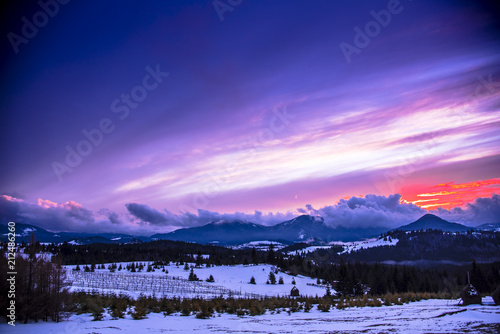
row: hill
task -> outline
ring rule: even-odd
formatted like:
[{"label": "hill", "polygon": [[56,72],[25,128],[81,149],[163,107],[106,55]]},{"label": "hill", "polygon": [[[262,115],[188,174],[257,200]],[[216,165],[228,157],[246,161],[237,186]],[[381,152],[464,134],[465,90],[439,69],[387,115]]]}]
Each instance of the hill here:
[{"label": "hill", "polygon": [[151,240],[160,240],[158,239],[192,242],[204,244],[210,243],[219,244],[237,244],[266,239],[266,227],[257,224],[239,221],[230,222],[228,221],[217,221],[198,227],[179,229],[169,233],[163,234],[156,234],[151,236]]},{"label": "hill", "polygon": [[409,231],[414,231],[431,229],[440,230],[447,232],[464,232],[473,229],[464,225],[447,221],[436,216],[432,214],[426,214],[414,222],[397,228],[398,230]]}]

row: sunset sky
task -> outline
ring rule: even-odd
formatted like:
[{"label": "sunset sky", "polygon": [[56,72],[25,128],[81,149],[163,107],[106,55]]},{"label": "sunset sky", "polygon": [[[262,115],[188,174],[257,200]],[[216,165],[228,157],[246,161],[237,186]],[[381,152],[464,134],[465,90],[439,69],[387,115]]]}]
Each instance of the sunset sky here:
[{"label": "sunset sky", "polygon": [[467,211],[470,225],[496,219],[499,208],[500,178],[500,15],[492,1],[269,1],[115,1],[97,2],[41,0],[51,4],[49,16],[38,3],[9,5],[2,10],[1,101],[0,219],[43,223],[46,228],[75,230],[160,231],[207,222],[214,217],[244,217],[268,224],[305,212],[326,213],[328,208],[339,208],[353,197],[366,199],[361,206],[376,207],[386,200],[408,208],[407,223],[429,209],[460,221]]}]

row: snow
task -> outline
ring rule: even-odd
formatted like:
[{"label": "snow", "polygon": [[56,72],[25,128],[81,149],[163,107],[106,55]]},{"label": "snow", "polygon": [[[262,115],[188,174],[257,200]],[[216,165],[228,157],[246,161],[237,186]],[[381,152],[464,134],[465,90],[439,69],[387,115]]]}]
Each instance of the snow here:
[{"label": "snow", "polygon": [[428,300],[397,306],[368,307],[360,308],[353,307],[342,310],[333,309],[329,312],[319,312],[315,307],[308,313],[301,311],[290,315],[286,312],[270,314],[269,311],[264,315],[252,317],[248,316],[240,317],[228,314],[218,314],[208,319],[196,319],[194,315],[184,317],[177,313],[165,317],[160,313],[150,313],[144,320],[133,320],[127,314],[125,319],[113,320],[106,313],[103,321],[91,321],[92,317],[88,314],[72,315],[66,320],[59,323],[43,322],[24,324],[17,323],[15,327],[2,323],[0,327],[0,332],[4,334],[57,333],[79,334],[88,333],[100,333],[104,334],[119,333],[210,333],[349,333],[357,332],[369,333],[461,333],[496,332],[500,323],[500,307],[494,306],[491,297],[484,297],[482,305],[457,306],[458,300]]},{"label": "snow", "polygon": [[75,245],[81,245],[83,244],[79,242],[74,240],[72,240],[68,242],[68,244]]},{"label": "snow", "polygon": [[313,252],[316,250],[321,249],[329,249],[332,247],[330,246],[310,246],[299,250],[287,252],[287,255],[298,255],[302,253],[306,253]]},{"label": "snow", "polygon": [[21,235],[25,236],[29,235],[30,232],[36,232],[37,230],[33,228],[26,228],[23,230],[23,234]]},{"label": "snow", "polygon": [[[261,296],[288,296],[293,286],[292,279],[294,279],[301,295],[317,296],[323,296],[326,291],[324,287],[313,286],[307,284],[315,284],[316,280],[305,276],[293,276],[280,272],[275,274],[277,283],[281,275],[285,284],[266,284],[270,271],[275,272],[275,267],[267,264],[253,265],[241,265],[194,268],[194,272],[202,282],[186,282],[190,271],[185,271],[182,266],[169,265],[164,267],[169,273],[167,274],[158,269],[154,272],[146,272],[148,262],[142,262],[145,266],[142,272],[131,273],[124,268],[131,262],[117,263],[125,269],[112,273],[107,269],[96,269],[94,273],[83,273],[84,265],[80,265],[81,270],[78,274],[71,270],[77,266],[66,266],[69,279],[75,280],[71,287],[72,291],[84,290],[88,291],[99,290],[106,292],[125,293],[135,298],[140,294],[154,294],[159,296],[163,294],[170,297],[180,296],[180,288],[160,293],[149,288],[153,280],[151,276],[158,276],[171,279],[175,277],[176,281],[162,283],[166,285],[174,285],[178,286],[181,282],[187,286],[189,291],[189,297],[202,296],[208,298],[222,294],[227,296],[231,290],[235,297],[243,297],[254,294]],[[139,282],[138,287],[130,291],[115,288],[111,282],[119,281],[120,274],[122,277],[121,281],[128,280],[135,276]],[[101,290],[86,284],[93,279],[98,279],[103,284]],[[204,282],[212,274],[216,282],[210,283]],[[256,281],[256,285],[248,283],[253,275]]]},{"label": "snow", "polygon": [[262,241],[253,241],[235,246],[230,247],[236,249],[241,249],[254,248],[254,246],[256,250],[266,251],[269,250],[269,246],[272,244],[274,248],[274,250],[278,250],[283,248],[287,246],[287,245],[274,241],[264,240],[260,240]]},{"label": "snow", "polygon": [[350,253],[364,248],[370,248],[384,246],[395,246],[399,240],[394,238],[388,239],[386,241],[382,238],[373,238],[362,241],[350,242],[333,242],[332,244],[340,245],[344,246],[344,251],[338,254]]}]

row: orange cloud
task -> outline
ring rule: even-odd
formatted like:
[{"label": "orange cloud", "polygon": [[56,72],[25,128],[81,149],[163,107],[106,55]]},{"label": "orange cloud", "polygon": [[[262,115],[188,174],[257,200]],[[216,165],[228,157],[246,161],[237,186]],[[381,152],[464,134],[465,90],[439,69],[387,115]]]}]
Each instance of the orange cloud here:
[{"label": "orange cloud", "polygon": [[441,192],[430,193],[418,194],[417,195],[417,196],[422,197],[429,197],[443,195],[448,195],[456,193],[456,192],[441,191]]},{"label": "orange cloud", "polygon": [[424,188],[419,187],[418,193],[408,194],[403,194],[408,202],[412,203],[428,210],[440,207],[448,209],[455,207],[463,206],[474,201],[477,197],[489,197],[496,193],[500,193],[500,178],[495,178],[493,179],[481,180],[464,183],[447,182]]}]

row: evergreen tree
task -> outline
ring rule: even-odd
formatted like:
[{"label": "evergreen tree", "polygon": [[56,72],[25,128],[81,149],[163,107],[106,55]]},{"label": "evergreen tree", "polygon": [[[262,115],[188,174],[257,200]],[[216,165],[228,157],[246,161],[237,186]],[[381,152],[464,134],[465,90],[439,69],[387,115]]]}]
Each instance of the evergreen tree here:
[{"label": "evergreen tree", "polygon": [[193,268],[192,267],[188,278],[189,281],[197,281],[199,280],[197,276],[194,272]]},{"label": "evergreen tree", "polygon": [[270,284],[276,284],[276,279],[275,275],[272,271],[269,273],[268,280]]},{"label": "evergreen tree", "polygon": [[489,288],[489,285],[487,279],[482,270],[477,264],[476,261],[473,261],[472,266],[472,268],[470,272],[470,281],[472,285],[476,288],[478,292],[483,293],[488,292]]},{"label": "evergreen tree", "polygon": [[198,251],[197,257],[196,260],[195,266],[199,268],[199,266],[200,268],[203,262],[203,257],[201,253],[201,251]]},{"label": "evergreen tree", "polygon": [[124,318],[125,312],[127,308],[127,301],[122,297],[114,297],[111,302],[111,303],[110,307],[109,307],[112,318],[115,319]]},{"label": "evergreen tree", "polygon": [[255,280],[254,276],[252,276],[249,282],[249,284],[256,284],[256,280]]},{"label": "evergreen tree", "polygon": [[326,290],[325,297],[331,297],[331,291],[329,286],[327,286]]},{"label": "evergreen tree", "polygon": [[276,263],[275,262],[275,256],[274,245],[271,243],[269,246],[268,252],[267,255],[267,263],[272,264]]},{"label": "evergreen tree", "polygon": [[90,311],[93,317],[93,321],[101,321],[103,318],[104,309],[102,306],[100,299],[88,298],[88,302],[87,304]]},{"label": "evergreen tree", "polygon": [[251,256],[252,262],[254,265],[258,265],[259,263],[259,259],[255,249],[255,247],[252,248]]}]

